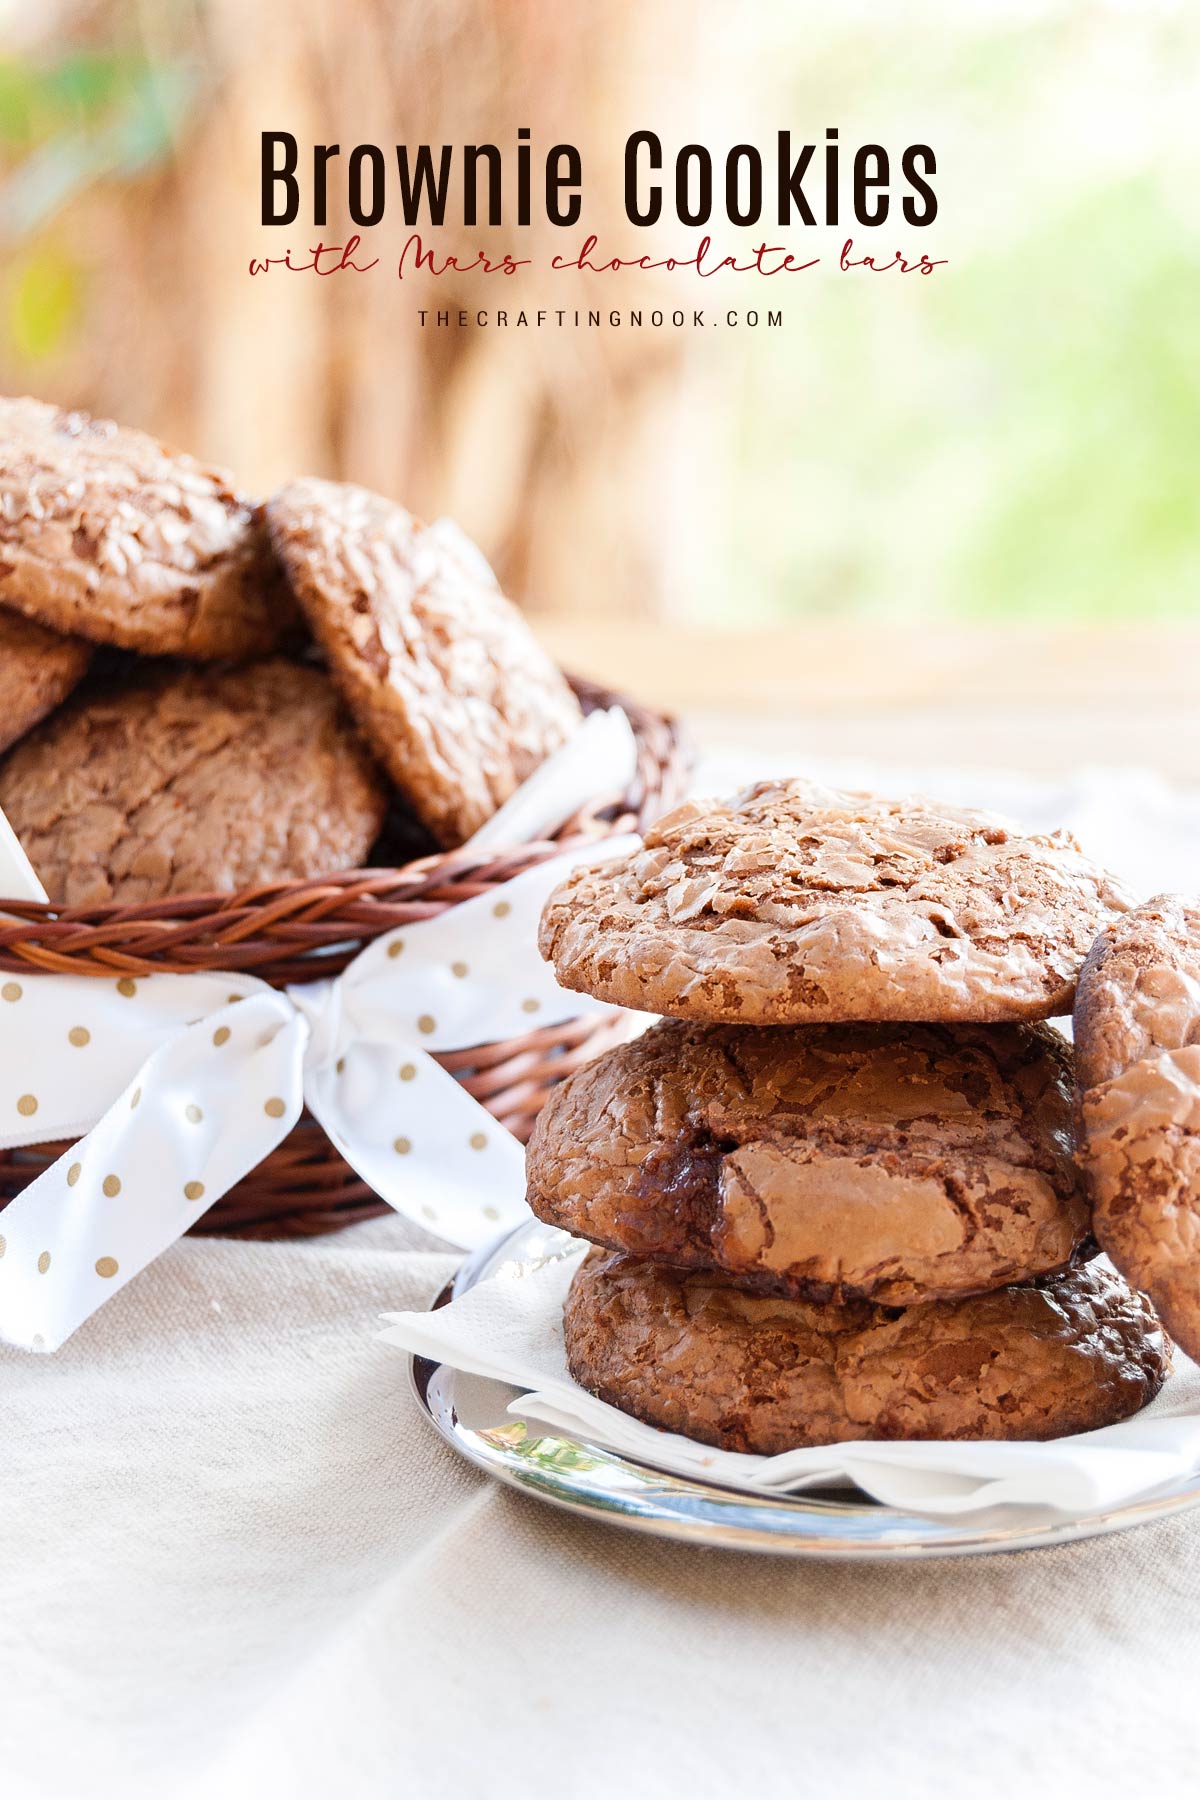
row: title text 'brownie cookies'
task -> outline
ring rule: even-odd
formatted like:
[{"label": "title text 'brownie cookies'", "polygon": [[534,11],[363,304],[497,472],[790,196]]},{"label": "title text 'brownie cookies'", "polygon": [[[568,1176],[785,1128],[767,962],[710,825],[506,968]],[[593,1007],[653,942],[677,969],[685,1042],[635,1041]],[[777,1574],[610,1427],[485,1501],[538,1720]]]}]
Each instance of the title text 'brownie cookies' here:
[{"label": "title text 'brownie cookies'", "polygon": [[539,1116],[528,1151],[528,1199],[538,1217],[597,1243],[674,1264],[726,1273],[747,1287],[826,1301],[865,1297],[897,1305],[980,1292],[1065,1267],[1090,1241],[1090,1211],[1071,1152],[1072,1072],[1069,1044],[1049,1026],[972,1027],[849,1025],[786,1028],[704,1027],[669,1020],[586,1065],[553,1092]]},{"label": "title text 'brownie cookies'", "polygon": [[567,682],[536,641],[519,612],[502,594],[482,557],[461,535],[444,526],[426,527],[401,507],[354,485],[307,479],[286,486],[267,506],[272,540],[343,695],[378,758],[426,826],[445,848],[465,841],[577,726],[581,710]]},{"label": "title text 'brownie cookies'", "polygon": [[1070,1010],[1077,972],[1096,933],[1133,901],[1064,834],[1024,836],[993,815],[913,799],[891,801],[796,780],[757,784],[729,804],[689,802],[660,821],[625,864],[576,871],[553,895],[543,914],[540,943],[563,985],[620,1005],[704,1021],[744,1024],[816,1023],[846,1020],[980,1022],[1046,1018]]},{"label": "title text 'brownie cookies'", "polygon": [[277,659],[224,672],[166,669],[119,688],[71,701],[0,762],[0,802],[53,903],[75,906],[145,902],[176,894],[233,891],[256,882],[304,878],[362,864],[380,828],[386,805],[385,789],[340,707],[335,690],[321,672]]},{"label": "title text 'brownie cookies'", "polygon": [[1081,972],[1075,1011],[1083,1162],[1094,1200],[1096,1234],[1103,1248],[1129,1280],[1150,1295],[1169,1329],[1189,1355],[1200,1358],[1200,904],[1169,895],[1155,898],[1101,934]]},{"label": "title text 'brownie cookies'", "polygon": [[268,545],[260,514],[232,488],[229,477],[184,455],[171,454],[147,434],[29,399],[0,399],[0,604],[60,631],[152,655],[177,655],[198,660],[246,658],[271,651],[296,615]]}]

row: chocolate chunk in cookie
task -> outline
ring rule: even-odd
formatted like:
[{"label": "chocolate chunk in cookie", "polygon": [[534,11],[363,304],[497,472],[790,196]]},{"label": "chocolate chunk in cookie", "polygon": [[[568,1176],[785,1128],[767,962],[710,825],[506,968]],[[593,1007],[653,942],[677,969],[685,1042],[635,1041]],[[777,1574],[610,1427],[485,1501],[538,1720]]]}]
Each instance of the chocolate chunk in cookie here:
[{"label": "chocolate chunk in cookie", "polygon": [[1097,940],[1081,972],[1075,1010],[1082,1144],[1081,1159],[1093,1197],[1096,1237],[1127,1279],[1150,1295],[1172,1334],[1190,1355],[1200,1358],[1200,903],[1169,895],[1157,897],[1108,928]]},{"label": "chocolate chunk in cookie", "polygon": [[1090,1211],[1072,1155],[1070,1045],[1049,1026],[964,1027],[868,1025],[780,1028],[696,1026],[669,1020],[586,1065],[553,1092],[537,1121],[528,1152],[528,1199],[539,1218],[606,1246],[678,1265],[721,1271],[738,1285],[826,1302],[864,1297],[895,1305],[975,1293],[1065,1267],[1090,1244]]},{"label": "chocolate chunk in cookie", "polygon": [[273,543],[347,702],[379,758],[414,810],[443,846],[451,847],[467,839],[572,731],[582,715],[573,693],[470,543],[444,524],[427,528],[402,508],[359,487],[309,479],[290,484],[268,504]]},{"label": "chocolate chunk in cookie", "polygon": [[0,611],[0,752],[8,748],[54,709],[72,692],[86,671],[92,655],[92,646],[81,639],[61,636],[17,615]]},{"label": "chocolate chunk in cookie", "polygon": [[146,434],[28,399],[0,400],[0,603],[59,631],[149,654],[204,660],[250,657],[272,650],[296,614],[268,544],[260,513],[236,492],[225,474],[167,450]]},{"label": "chocolate chunk in cookie", "polygon": [[689,802],[654,825],[641,850],[622,863],[577,871],[549,898],[539,942],[562,984],[620,1005],[712,1022],[759,1024],[905,1020],[987,1022],[1050,1017],[1070,1010],[1078,970],[1097,931],[1133,902],[1063,834],[1025,836],[993,815],[914,800],[893,801],[796,780],[757,784],[729,804]]},{"label": "chocolate chunk in cookie", "polygon": [[165,670],[113,691],[69,703],[13,750],[0,766],[0,801],[53,903],[79,907],[150,902],[169,895],[234,891],[254,883],[311,877],[362,864],[384,819],[386,792],[323,673],[274,659],[228,672]]},{"label": "chocolate chunk in cookie", "polygon": [[638,1259],[593,1251],[573,1279],[563,1316],[568,1362],[574,1379],[605,1401],[655,1426],[725,1449],[773,1455],[793,1448],[858,1440],[950,1439],[1043,1440],[1083,1432],[1127,1418],[1153,1399],[1168,1374],[1170,1353],[1148,1302],[1099,1264],[976,1297],[899,1310],[867,1305],[827,1307],[742,1292],[719,1276],[683,1272]]}]

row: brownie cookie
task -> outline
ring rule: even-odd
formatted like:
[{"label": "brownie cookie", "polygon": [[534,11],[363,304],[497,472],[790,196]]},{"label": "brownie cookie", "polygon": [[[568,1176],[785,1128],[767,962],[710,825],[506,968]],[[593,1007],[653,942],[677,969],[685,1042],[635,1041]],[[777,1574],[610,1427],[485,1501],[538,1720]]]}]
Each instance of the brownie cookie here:
[{"label": "brownie cookie", "polygon": [[1079,967],[1098,930],[1133,903],[1109,877],[1083,857],[1069,835],[1023,836],[992,815],[915,800],[892,801],[797,780],[757,784],[728,804],[688,802],[657,823],[638,852],[622,863],[577,871],[551,895],[543,915],[539,945],[564,985],[621,1005],[713,1022],[772,1024],[859,1020],[995,1021],[1042,1018],[1069,1011]]},{"label": "brownie cookie", "polygon": [[861,1297],[897,1305],[975,1293],[1063,1268],[1090,1242],[1090,1211],[1072,1155],[1071,1049],[1049,1026],[971,1027],[856,1025],[774,1028],[696,1026],[670,1020],[584,1066],[551,1094],[536,1124],[528,1153],[528,1199],[539,1218],[612,1248],[683,1266],[722,1271],[739,1285],[827,1302]]},{"label": "brownie cookie", "polygon": [[1200,1358],[1200,903],[1163,895],[1127,915],[1100,935],[1081,972],[1075,1011],[1083,1166],[1093,1195],[1096,1236],[1119,1270],[1152,1297],[1168,1329],[1191,1356]]},{"label": "brownie cookie", "polygon": [[1096,939],[1081,970],[1074,1013],[1077,1077],[1082,1092],[1122,1075],[1135,1062],[1163,1051],[1177,1051],[1200,1042],[1200,902],[1175,895],[1160,895],[1113,922]]},{"label": "brownie cookie", "polygon": [[149,654],[182,656],[202,660],[256,656],[271,650],[296,614],[269,547],[260,513],[234,491],[226,474],[166,450],[147,434],[28,399],[0,400],[0,603],[63,632]]},{"label": "brownie cookie", "polygon": [[1116,1423],[1138,1411],[1158,1393],[1169,1371],[1170,1351],[1148,1302],[1098,1264],[975,1297],[898,1310],[866,1305],[827,1307],[745,1293],[718,1276],[682,1272],[634,1258],[594,1251],[576,1273],[563,1315],[568,1362],[575,1381],[605,1401],[655,1426],[725,1449],[773,1455],[793,1448],[855,1440],[948,1439],[1045,1440]]},{"label": "brownie cookie", "polygon": [[67,697],[84,675],[92,655],[92,646],[77,638],[62,637],[15,614],[0,612],[0,751],[6,750]]},{"label": "brownie cookie", "polygon": [[271,536],[303,610],[326,653],[332,674],[378,757],[422,821],[445,848],[465,841],[574,729],[582,714],[571,690],[469,541],[445,525],[426,527],[401,507],[356,486],[307,478],[289,485],[267,507]]},{"label": "brownie cookie", "polygon": [[249,884],[308,877],[362,863],[382,823],[386,805],[384,786],[341,712],[335,691],[322,674],[278,659],[223,673],[169,670],[67,706],[30,735],[0,765],[0,802],[54,903],[85,908],[115,902],[137,905],[174,894],[234,891]]}]

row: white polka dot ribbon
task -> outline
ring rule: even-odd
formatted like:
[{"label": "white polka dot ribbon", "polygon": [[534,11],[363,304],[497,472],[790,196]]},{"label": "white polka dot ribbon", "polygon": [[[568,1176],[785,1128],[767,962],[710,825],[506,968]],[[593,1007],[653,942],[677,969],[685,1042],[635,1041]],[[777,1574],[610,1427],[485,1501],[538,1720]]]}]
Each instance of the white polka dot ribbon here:
[{"label": "white polka dot ribbon", "polygon": [[525,1215],[522,1145],[428,1054],[497,1041],[580,1015],[596,1004],[560,988],[536,951],[537,920],[547,894],[575,864],[624,854],[638,842],[626,837],[546,862],[478,898],[375,941],[337,978],[277,992],[251,977],[233,974],[160,975],[112,982],[71,976],[0,977],[0,1148],[85,1135],[0,1213],[0,1338],[23,1348],[52,1350],[284,1139],[307,1104],[343,1156],[384,1200],[456,1245],[472,1248]]},{"label": "white polka dot ribbon", "polygon": [[[639,841],[626,836],[553,858],[494,890],[373,942],[339,976],[277,992],[251,976],[219,972],[107,980],[45,974],[0,975],[0,1149],[80,1138],[0,1213],[0,1339],[23,1348],[51,1351],[287,1137],[306,1103],[348,1163],[387,1202],[458,1246],[472,1248],[525,1215],[523,1148],[429,1053],[490,1044],[597,1010],[594,1001],[562,990],[536,950],[537,922],[547,895],[572,867],[624,855]],[[568,817],[585,798],[632,774],[633,740],[623,714],[597,714],[486,827],[492,848],[506,841],[505,823],[531,838]]]}]

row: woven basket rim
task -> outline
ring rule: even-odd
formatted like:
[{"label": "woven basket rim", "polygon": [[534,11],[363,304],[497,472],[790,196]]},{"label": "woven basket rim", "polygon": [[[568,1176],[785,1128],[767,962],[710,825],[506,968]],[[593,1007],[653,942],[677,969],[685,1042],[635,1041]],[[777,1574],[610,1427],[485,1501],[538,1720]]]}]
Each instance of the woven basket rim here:
[{"label": "woven basket rim", "polygon": [[[436,915],[573,846],[625,830],[641,830],[681,796],[688,752],[677,721],[597,684],[571,678],[586,709],[619,703],[630,717],[638,747],[638,774],[625,794],[600,797],[556,834],[491,856],[456,849],[397,867],[347,871],[305,882],[261,884],[240,894],[182,896],[141,907],[62,909],[30,902],[0,901],[13,922],[0,924],[0,973],[64,972],[116,979],[162,971],[249,971],[277,987],[338,973],[366,943],[396,926]],[[269,1239],[315,1236],[391,1211],[348,1166],[314,1121],[306,1116],[282,1144],[193,1225],[193,1231]],[[613,1020],[599,1012],[471,1050],[444,1053],[436,1057],[497,1120],[524,1142],[549,1091],[610,1040]],[[0,1153],[0,1208],[35,1177],[53,1145]]]},{"label": "woven basket rim", "polygon": [[135,905],[116,903],[80,909],[0,896],[0,973],[68,973],[111,979],[160,972],[246,971],[278,986],[339,973],[365,943],[398,926],[412,924],[486,892],[552,856],[620,832],[640,830],[677,798],[687,760],[679,722],[600,684],[568,676],[586,711],[617,704],[629,717],[638,750],[638,771],[626,792],[599,795],[554,834],[500,850],[479,852],[461,848],[429,855],[401,865],[343,870],[304,879],[258,883],[233,893],[192,893]]}]

